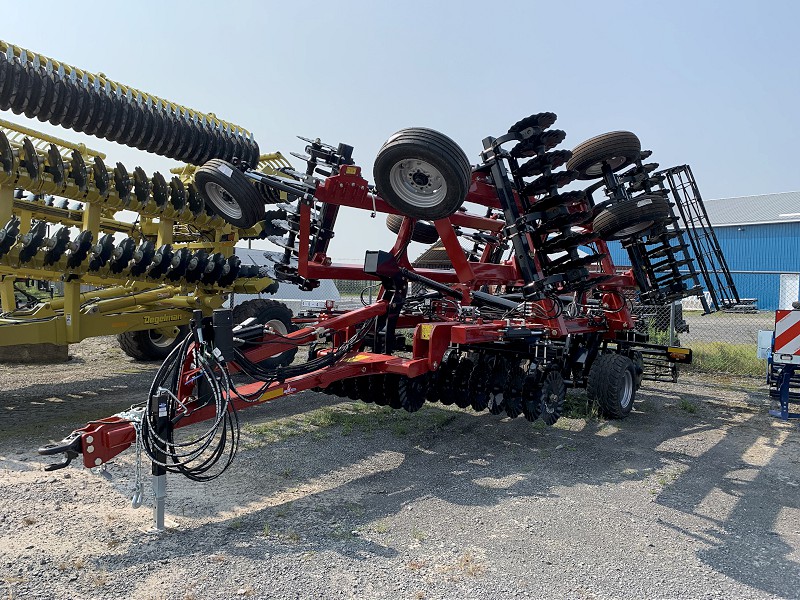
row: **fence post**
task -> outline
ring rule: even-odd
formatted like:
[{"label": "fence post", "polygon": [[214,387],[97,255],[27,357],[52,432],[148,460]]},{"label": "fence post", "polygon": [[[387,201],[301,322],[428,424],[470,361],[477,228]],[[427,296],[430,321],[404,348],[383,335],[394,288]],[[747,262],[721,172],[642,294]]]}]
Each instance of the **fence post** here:
[{"label": "fence post", "polygon": [[676,303],[674,300],[670,305],[670,312],[669,335],[669,345],[671,346],[675,345],[675,307]]}]

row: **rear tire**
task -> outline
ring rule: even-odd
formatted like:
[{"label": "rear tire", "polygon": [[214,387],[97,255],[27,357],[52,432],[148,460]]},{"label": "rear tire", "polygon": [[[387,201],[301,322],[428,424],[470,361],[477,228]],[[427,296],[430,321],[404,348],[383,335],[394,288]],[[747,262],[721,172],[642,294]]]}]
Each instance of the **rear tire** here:
[{"label": "rear tire", "polygon": [[[293,315],[291,310],[285,305],[277,301],[266,299],[253,299],[244,302],[234,307],[232,316],[235,324],[239,324],[250,318],[255,318],[257,322],[263,325],[267,325],[283,336],[298,329],[291,321]],[[291,364],[297,353],[296,347],[279,354],[265,359],[256,363],[263,368],[270,369]]]},{"label": "rear tire", "polygon": [[585,180],[596,179],[602,177],[602,169],[604,164],[608,164],[614,172],[619,170],[633,163],[639,156],[641,152],[641,143],[635,134],[625,131],[615,131],[590,138],[573,149],[571,158],[567,163],[567,170],[574,170],[579,173],[578,179]]},{"label": "rear tire", "polygon": [[450,138],[434,130],[423,128],[411,128],[401,130],[390,137],[380,150],[374,164],[374,174],[378,192],[391,206],[402,214],[418,219],[434,220],[448,217],[455,212],[465,199],[470,183],[471,167],[468,159],[462,149]]},{"label": "rear tire", "polygon": [[592,230],[604,240],[619,240],[640,234],[646,230],[669,219],[672,215],[671,207],[668,200],[660,196],[651,196],[647,195],[634,198],[610,205],[598,214],[593,221]]},{"label": "rear tire", "polygon": [[226,222],[243,229],[247,229],[264,219],[265,212],[264,201],[259,193],[236,166],[219,159],[211,159],[195,172],[195,184],[200,195],[211,213],[221,216]]},{"label": "rear tire", "polygon": [[588,375],[587,396],[597,403],[603,416],[613,419],[622,419],[628,416],[633,407],[636,390],[637,372],[633,360],[621,354],[602,354],[597,357],[591,367]]},{"label": "rear tire", "polygon": [[189,326],[184,325],[178,327],[180,331],[177,337],[170,337],[159,334],[154,330],[134,331],[118,334],[117,338],[120,348],[129,356],[139,361],[162,361],[167,358],[171,351],[183,341],[189,331]]},{"label": "rear tire", "polygon": [[[440,238],[435,226],[427,222],[420,221],[416,221],[412,229],[411,240],[417,242],[428,245],[436,243]],[[404,217],[401,215],[388,214],[386,220],[386,225],[389,230],[396,234],[400,231]]]}]

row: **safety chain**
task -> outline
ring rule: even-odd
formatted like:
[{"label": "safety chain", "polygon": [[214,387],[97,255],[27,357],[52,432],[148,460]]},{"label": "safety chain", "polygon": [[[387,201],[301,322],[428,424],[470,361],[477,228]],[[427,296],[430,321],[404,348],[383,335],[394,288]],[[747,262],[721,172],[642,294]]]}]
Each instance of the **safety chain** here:
[{"label": "safety chain", "polygon": [[145,490],[145,486],[143,474],[143,459],[142,420],[144,416],[144,408],[132,408],[130,410],[115,415],[130,422],[135,431],[135,463],[134,468],[135,478],[133,490],[131,497],[131,506],[135,509],[141,507],[144,501]]}]

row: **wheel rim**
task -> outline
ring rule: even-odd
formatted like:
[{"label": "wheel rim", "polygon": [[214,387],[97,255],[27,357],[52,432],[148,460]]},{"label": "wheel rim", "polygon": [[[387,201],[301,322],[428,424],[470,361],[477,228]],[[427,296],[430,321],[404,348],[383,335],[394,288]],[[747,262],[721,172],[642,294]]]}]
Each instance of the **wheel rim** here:
[{"label": "wheel rim", "polygon": [[270,328],[278,334],[284,336],[288,334],[288,329],[284,322],[278,319],[273,319],[266,322],[265,325]]},{"label": "wheel rim", "polygon": [[613,172],[625,164],[629,160],[623,156],[616,156],[614,157],[605,159],[601,161],[592,164],[585,169],[585,174],[589,176],[598,176],[602,175],[602,169],[604,164],[608,164]]},{"label": "wheel rim", "polygon": [[435,167],[426,161],[415,159],[405,159],[396,163],[390,170],[390,183],[394,192],[405,202],[419,208],[428,208],[437,206],[445,197],[447,193],[447,185],[441,172]]},{"label": "wheel rim", "polygon": [[217,210],[222,213],[226,217],[233,219],[240,219],[243,215],[241,207],[237,201],[221,186],[214,182],[207,182],[205,188],[205,192],[208,198]]},{"label": "wheel rim", "polygon": [[149,333],[149,338],[151,343],[155,346],[159,348],[167,348],[171,346],[174,342],[176,338],[173,336],[169,336],[162,334],[160,334],[155,331],[151,330]]},{"label": "wheel rim", "polygon": [[624,373],[622,384],[619,394],[619,403],[621,408],[626,409],[631,403],[633,395],[634,383],[630,369],[626,369]]},{"label": "wheel rim", "polygon": [[614,236],[621,237],[626,237],[633,234],[643,231],[649,228],[653,225],[653,221],[643,221],[620,230]]}]

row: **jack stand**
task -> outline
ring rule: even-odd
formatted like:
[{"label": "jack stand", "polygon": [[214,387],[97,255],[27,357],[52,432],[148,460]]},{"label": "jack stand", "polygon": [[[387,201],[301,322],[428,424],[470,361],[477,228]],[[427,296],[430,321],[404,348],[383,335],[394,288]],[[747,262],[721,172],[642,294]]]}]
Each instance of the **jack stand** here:
[{"label": "jack stand", "polygon": [[769,409],[769,415],[781,418],[783,420],[796,419],[800,419],[800,413],[794,413],[789,411],[790,386],[792,378],[794,374],[796,366],[793,364],[785,364],[782,368],[779,377],[778,388],[779,394],[780,410]]},{"label": "jack stand", "polygon": [[154,454],[152,464],[152,482],[155,499],[153,511],[154,523],[153,533],[162,533],[166,530],[165,523],[165,511],[167,490],[166,485],[166,479],[167,471],[165,467],[167,460],[165,449],[171,423],[168,417],[167,400],[167,393],[160,391],[151,397],[150,404],[151,415],[157,413],[156,424],[156,431],[157,441],[154,445]]},{"label": "jack stand", "polygon": [[166,530],[165,524],[166,488],[166,472],[163,467],[153,463],[153,473],[152,482],[155,499],[153,510],[154,525],[153,532],[160,533]]}]

